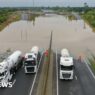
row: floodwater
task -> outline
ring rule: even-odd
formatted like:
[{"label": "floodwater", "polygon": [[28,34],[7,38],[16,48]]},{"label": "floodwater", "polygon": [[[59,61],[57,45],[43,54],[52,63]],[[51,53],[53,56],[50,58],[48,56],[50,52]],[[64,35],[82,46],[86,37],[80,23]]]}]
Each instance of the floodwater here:
[{"label": "floodwater", "polygon": [[52,46],[53,50],[61,50],[62,48],[66,48],[71,49],[69,50],[75,54],[80,54],[85,51],[88,50],[93,50],[91,51],[95,52],[95,34],[89,26],[82,20],[73,20],[71,21],[65,16],[53,14],[48,14],[44,16],[40,16],[34,19],[36,20],[32,21],[28,21],[22,20],[15,22],[14,22],[9,25],[3,30],[0,33],[0,52],[7,51],[5,50],[11,49],[12,51],[17,50],[21,50],[23,53],[28,52],[29,52],[32,46],[36,45],[40,47],[42,49],[47,49],[49,45],[50,35],[51,31],[53,31],[53,42]]}]

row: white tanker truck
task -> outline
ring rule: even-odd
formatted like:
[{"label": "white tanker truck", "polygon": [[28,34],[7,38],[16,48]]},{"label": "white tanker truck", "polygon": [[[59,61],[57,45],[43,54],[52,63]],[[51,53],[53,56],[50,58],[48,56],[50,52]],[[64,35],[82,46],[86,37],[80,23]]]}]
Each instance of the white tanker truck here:
[{"label": "white tanker truck", "polygon": [[6,83],[12,79],[13,73],[14,75],[16,71],[21,65],[21,63],[20,63],[22,60],[22,55],[21,51],[16,51],[12,54],[6,59],[2,62],[0,64],[0,83]]},{"label": "white tanker truck", "polygon": [[73,61],[73,57],[71,57],[69,51],[66,49],[62,49],[61,53],[60,62],[60,79],[63,79],[68,80],[68,79],[72,80],[73,78],[73,72],[74,72],[73,68],[74,66]]},{"label": "white tanker truck", "polygon": [[24,65],[25,73],[36,73],[38,68],[39,58],[40,60],[40,55],[39,48],[36,46],[32,47],[32,48],[30,53],[26,53],[24,59]]}]

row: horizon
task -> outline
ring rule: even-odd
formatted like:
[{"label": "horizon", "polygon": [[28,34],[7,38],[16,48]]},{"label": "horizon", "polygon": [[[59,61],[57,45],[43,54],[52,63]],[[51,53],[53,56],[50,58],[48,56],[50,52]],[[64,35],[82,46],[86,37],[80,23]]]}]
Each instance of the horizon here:
[{"label": "horizon", "polygon": [[0,1],[0,7],[53,7],[57,6],[62,7],[69,7],[67,6],[74,7],[83,7],[85,2],[86,3],[87,3],[89,7],[95,7],[95,0],[67,0],[69,1],[63,0],[58,1],[56,0],[39,0],[41,1],[37,0],[26,0],[28,1],[24,0],[6,0],[8,1],[4,0],[3,1],[1,0]]}]

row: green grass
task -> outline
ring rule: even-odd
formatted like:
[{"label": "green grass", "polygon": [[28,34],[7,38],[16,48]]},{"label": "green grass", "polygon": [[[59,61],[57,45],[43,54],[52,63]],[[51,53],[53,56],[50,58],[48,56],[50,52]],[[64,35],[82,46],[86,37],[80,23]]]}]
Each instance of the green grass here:
[{"label": "green grass", "polygon": [[14,21],[18,20],[19,16],[17,13],[17,10],[16,9],[6,8],[0,8],[0,31],[5,28],[8,24]]},{"label": "green grass", "polygon": [[82,17],[93,29],[95,32],[95,9],[91,10],[90,10],[81,15]]},{"label": "green grass", "polygon": [[91,67],[94,71],[95,73],[95,59],[88,58],[89,63],[90,61]]},{"label": "green grass", "polygon": [[0,24],[0,31],[4,29],[6,26],[12,22],[17,21],[20,19],[20,15],[17,13],[12,12],[12,13],[5,17],[8,17],[3,21],[2,19],[2,22]]}]

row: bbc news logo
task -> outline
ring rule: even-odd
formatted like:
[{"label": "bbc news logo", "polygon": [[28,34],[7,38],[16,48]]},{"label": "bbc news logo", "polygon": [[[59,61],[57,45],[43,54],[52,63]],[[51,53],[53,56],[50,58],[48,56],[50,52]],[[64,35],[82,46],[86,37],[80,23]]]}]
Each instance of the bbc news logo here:
[{"label": "bbc news logo", "polygon": [[13,85],[12,82],[0,82],[0,87],[2,88],[3,87],[8,88],[6,87],[12,88]]}]

